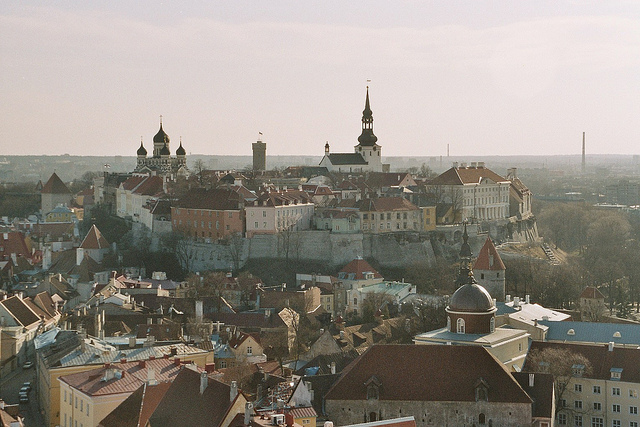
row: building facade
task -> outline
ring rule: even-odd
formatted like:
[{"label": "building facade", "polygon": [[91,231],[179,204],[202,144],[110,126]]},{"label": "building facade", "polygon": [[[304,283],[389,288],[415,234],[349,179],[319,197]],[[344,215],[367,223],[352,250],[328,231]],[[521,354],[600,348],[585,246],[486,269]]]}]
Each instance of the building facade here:
[{"label": "building facade", "polygon": [[137,151],[137,163],[134,172],[145,172],[149,173],[154,172],[160,175],[175,175],[180,174],[187,175],[188,171],[186,163],[186,150],[183,148],[181,140],[179,146],[175,153],[175,157],[171,157],[170,144],[170,139],[163,129],[161,115],[160,120],[160,129],[153,138],[153,154],[149,157],[142,141]]}]

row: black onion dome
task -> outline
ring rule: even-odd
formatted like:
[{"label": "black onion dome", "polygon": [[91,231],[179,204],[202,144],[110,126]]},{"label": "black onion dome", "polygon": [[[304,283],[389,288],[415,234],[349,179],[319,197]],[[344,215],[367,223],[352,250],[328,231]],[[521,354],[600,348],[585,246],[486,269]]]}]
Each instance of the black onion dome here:
[{"label": "black onion dome", "polygon": [[471,312],[478,313],[491,312],[495,310],[495,306],[492,298],[488,291],[483,287],[475,283],[467,283],[456,290],[451,298],[448,309],[451,311],[462,312]]},{"label": "black onion dome", "polygon": [[187,155],[186,154],[186,152],[182,145],[181,141],[180,144],[177,150],[176,151],[176,155],[181,156]]},{"label": "black onion dome", "polygon": [[163,124],[160,124],[160,128],[156,135],[153,138],[153,142],[156,143],[166,143],[168,144],[170,140],[168,135],[164,132],[162,125]]},{"label": "black onion dome", "polygon": [[170,155],[170,151],[168,147],[166,141],[163,147],[160,152],[160,155]]},{"label": "black onion dome", "polygon": [[372,129],[363,129],[363,130],[361,134],[358,138],[359,143],[364,146],[373,146],[378,141],[377,136],[374,135]]},{"label": "black onion dome", "polygon": [[138,150],[137,151],[137,155],[140,156],[145,156],[147,155],[147,151],[144,147],[141,141],[141,144]]}]

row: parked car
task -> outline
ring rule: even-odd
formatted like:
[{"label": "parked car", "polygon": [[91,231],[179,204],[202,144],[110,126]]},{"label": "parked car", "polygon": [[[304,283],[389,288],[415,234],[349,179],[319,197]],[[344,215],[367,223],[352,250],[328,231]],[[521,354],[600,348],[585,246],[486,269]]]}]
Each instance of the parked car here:
[{"label": "parked car", "polygon": [[29,397],[26,395],[22,395],[24,396],[20,396],[19,401],[19,403],[28,403],[29,401]]},{"label": "parked car", "polygon": [[27,361],[25,364],[24,362],[23,369],[28,369],[34,366],[34,363],[31,361]]},{"label": "parked car", "polygon": [[22,386],[22,388],[27,388],[29,392],[30,391],[32,387],[31,386],[31,382],[24,382]]},{"label": "parked car", "polygon": [[28,394],[30,390],[30,388],[26,387],[23,386],[20,390],[20,393]]}]

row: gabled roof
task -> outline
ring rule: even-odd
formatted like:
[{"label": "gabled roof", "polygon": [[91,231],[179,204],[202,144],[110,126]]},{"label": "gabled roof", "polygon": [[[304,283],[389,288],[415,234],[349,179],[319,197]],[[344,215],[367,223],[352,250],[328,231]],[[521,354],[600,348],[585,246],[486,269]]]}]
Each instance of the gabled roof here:
[{"label": "gabled roof", "polygon": [[88,249],[105,249],[109,248],[109,242],[103,237],[101,233],[98,229],[95,224],[91,228],[82,242],[79,248]]},{"label": "gabled roof", "polygon": [[413,186],[417,185],[410,173],[404,172],[393,173],[389,172],[388,173],[382,172],[374,172],[369,174],[369,176],[366,182],[371,187],[387,187],[398,186],[403,183],[406,186]]},{"label": "gabled roof", "polygon": [[71,192],[68,188],[55,172],[51,176],[47,182],[42,188],[41,193],[48,194],[71,194]]},{"label": "gabled roof", "polygon": [[476,402],[475,388],[478,380],[482,379],[488,386],[488,402],[496,402],[529,404],[533,401],[524,391],[502,363],[487,351],[484,347],[472,346],[417,345],[376,345],[371,347],[343,371],[342,376],[327,393],[325,400],[367,400],[367,388],[364,384],[374,375],[381,384],[379,391],[379,400],[430,402]]},{"label": "gabled roof", "polygon": [[[555,415],[553,411],[554,385],[553,375],[546,373],[539,373],[513,372],[512,374],[516,380],[520,385],[533,400],[532,417],[541,418],[553,418]],[[533,386],[531,386],[530,375],[533,375]]]},{"label": "gabled roof", "polygon": [[0,233],[0,257],[7,259],[13,254],[20,255],[27,257],[31,255],[24,236],[21,232],[10,232],[6,233]]},{"label": "gabled roof", "polygon": [[203,393],[200,395],[200,373],[186,367],[177,376],[149,418],[149,422],[152,426],[156,425],[175,426],[207,426],[218,427],[234,402],[230,402],[230,386],[214,379],[207,378],[208,383]]},{"label": "gabled roof", "polygon": [[[172,381],[178,374],[183,367],[175,363],[172,359],[160,359],[112,364],[109,368],[104,366],[99,368],[67,375],[59,377],[59,380],[78,390],[87,395],[94,396],[100,396],[125,393],[132,393],[145,383],[148,378],[148,369],[154,369],[157,382]],[[117,374],[113,377],[104,381],[105,376],[109,370]]]},{"label": "gabled roof", "polygon": [[359,200],[356,205],[361,212],[379,212],[398,211],[419,210],[419,208],[409,201],[401,197],[382,197],[380,198]]},{"label": "gabled roof", "polygon": [[583,291],[580,296],[580,298],[593,299],[605,299],[605,297],[596,287],[588,286],[583,290]]},{"label": "gabled roof", "polygon": [[218,210],[240,210],[240,198],[239,193],[230,189],[222,188],[208,190],[199,188],[191,190],[176,202],[176,207],[182,208],[193,209]]},{"label": "gabled roof", "polygon": [[171,382],[164,382],[153,385],[145,384],[140,387],[119,405],[98,424],[101,427],[133,427],[146,426],[149,417],[157,407],[160,401],[170,386]]},{"label": "gabled roof", "polygon": [[147,178],[149,177],[147,176],[141,175],[137,175],[129,178],[121,184],[122,188],[122,189],[126,190],[131,191],[134,189]]},{"label": "gabled roof", "polygon": [[[532,341],[529,352],[536,350],[541,351],[548,348],[557,349],[566,349],[573,353],[577,353],[588,359],[591,365],[591,372],[582,374],[584,377],[610,381],[612,369],[621,370],[621,374],[620,381],[638,383],[640,383],[640,370],[637,369],[640,364],[640,353],[636,346],[625,348],[614,346],[613,351],[609,351],[608,344],[600,345],[594,345],[570,343],[558,342],[548,342]],[[530,360],[526,359],[522,371],[524,372],[531,371]]]},{"label": "gabled roof", "polygon": [[146,177],[132,192],[135,194],[146,196],[151,196],[159,194],[163,192],[163,180],[160,176],[154,175],[155,176]]},{"label": "gabled roof", "polygon": [[474,270],[497,271],[505,271],[506,268],[502,260],[490,237],[487,237],[485,243],[479,252],[478,257],[473,267]]},{"label": "gabled roof", "polygon": [[343,165],[367,165],[368,163],[362,156],[360,153],[332,153],[327,155],[328,158],[331,164],[336,166]]},{"label": "gabled roof", "polygon": [[27,305],[23,300],[16,296],[13,296],[1,301],[0,300],[0,304],[13,316],[16,321],[24,327],[31,325],[40,321],[40,320],[36,313],[30,308]]},{"label": "gabled roof", "polygon": [[[368,262],[361,258],[356,258],[343,267],[338,273],[345,273],[347,279],[352,280],[365,280],[365,273],[373,273],[375,278],[382,278],[382,275],[373,268]],[[353,274],[353,276],[349,275]]]},{"label": "gabled roof", "polygon": [[484,179],[488,179],[496,183],[509,181],[489,169],[482,167],[462,167],[454,168],[452,167],[428,183],[430,185],[454,185],[475,184],[479,183]]}]

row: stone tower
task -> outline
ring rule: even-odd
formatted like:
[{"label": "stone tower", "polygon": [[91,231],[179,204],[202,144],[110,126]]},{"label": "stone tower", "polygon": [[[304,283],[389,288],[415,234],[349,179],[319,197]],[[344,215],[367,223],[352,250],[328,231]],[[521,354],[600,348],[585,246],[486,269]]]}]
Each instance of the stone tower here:
[{"label": "stone tower", "polygon": [[266,145],[260,138],[256,142],[252,144],[253,156],[253,171],[262,171],[266,170]]}]

